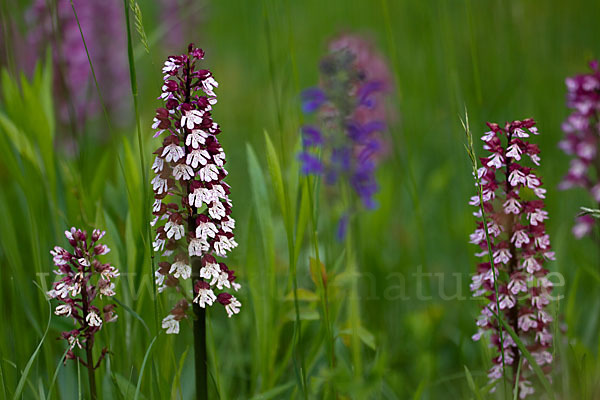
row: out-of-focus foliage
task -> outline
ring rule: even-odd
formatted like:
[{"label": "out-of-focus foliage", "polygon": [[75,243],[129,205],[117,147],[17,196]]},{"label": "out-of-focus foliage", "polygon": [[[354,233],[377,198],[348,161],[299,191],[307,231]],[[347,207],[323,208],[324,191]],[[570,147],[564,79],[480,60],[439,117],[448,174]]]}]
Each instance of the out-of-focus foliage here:
[{"label": "out-of-focus foliage", "polygon": [[[555,190],[569,163],[556,145],[562,136],[560,125],[566,115],[564,78],[586,70],[589,59],[600,56],[599,2],[583,0],[510,2],[502,1],[273,1],[240,1],[193,3],[175,1],[185,8],[176,15],[199,19],[184,31],[179,53],[190,41],[205,49],[207,62],[220,85],[214,114],[223,129],[222,144],[226,151],[239,246],[228,260],[244,287],[238,296],[245,309],[231,320],[222,312],[209,312],[210,392],[214,398],[301,399],[304,378],[309,398],[333,397],[402,399],[505,398],[500,384],[495,395],[485,387],[489,356],[486,346],[471,341],[479,305],[467,296],[475,261],[467,238],[476,222],[466,201],[475,193],[459,117],[467,107],[475,141],[484,122],[533,117],[539,122],[542,163],[539,172],[547,189],[548,227],[558,258],[549,268],[562,274],[565,283],[555,291],[565,297],[554,303],[556,340],[553,385],[557,398],[594,398],[599,396],[600,260],[597,237],[574,241],[569,229],[581,206],[597,208],[583,192]],[[123,272],[118,288],[119,322],[103,328],[96,338],[113,351],[97,373],[102,399],[132,399],[140,382],[140,399],[190,398],[194,390],[191,329],[173,337],[160,332],[156,315],[167,315],[169,301],[153,303],[150,253],[143,205],[150,195],[145,193],[132,108],[108,116],[124,120],[107,122],[102,113],[89,118],[81,131],[70,132],[56,122],[53,77],[57,67],[49,55],[39,53],[33,74],[24,77],[18,63],[11,63],[26,32],[26,4],[13,7],[2,1],[2,35],[12,41],[1,46],[4,66],[0,79],[0,309],[4,318],[0,331],[0,397],[12,398],[21,379],[24,399],[71,399],[88,390],[74,363],[65,367],[59,361],[65,350],[57,335],[70,326],[54,315],[39,352],[33,354],[43,337],[50,312],[44,293],[53,278],[50,248],[65,241],[61,232],[73,225],[106,229],[105,243],[113,250],[105,258]],[[336,219],[320,206],[329,200],[316,181],[301,176],[296,158],[300,144],[300,90],[318,83],[318,63],[330,38],[348,30],[370,36],[391,64],[397,86],[392,104],[399,118],[389,127],[390,152],[379,168],[379,209],[360,214],[352,221],[350,242],[341,243],[335,240]],[[161,85],[161,62],[168,52],[163,45],[168,24],[158,4],[138,1],[149,49],[133,34],[146,164],[155,145],[150,127]],[[301,341],[295,342],[294,270],[297,277],[297,299]],[[57,137],[72,134],[78,151],[65,151]],[[323,306],[326,286],[328,310]],[[128,81],[111,83],[129,87]],[[149,357],[141,377],[145,354]],[[96,132],[107,132],[101,141]]]}]

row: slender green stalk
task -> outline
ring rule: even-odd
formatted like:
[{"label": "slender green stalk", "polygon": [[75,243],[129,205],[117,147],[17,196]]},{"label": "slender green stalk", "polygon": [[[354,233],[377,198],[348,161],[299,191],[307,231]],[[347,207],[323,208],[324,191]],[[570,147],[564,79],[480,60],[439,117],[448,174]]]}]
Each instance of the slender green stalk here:
[{"label": "slender green stalk", "polygon": [[[294,368],[297,376],[299,376],[301,392],[304,398],[308,399],[306,370],[304,356],[300,348],[302,341],[302,334],[298,295],[297,270],[297,260],[295,256],[294,238],[293,217],[291,210],[288,190],[283,189],[283,197],[282,211],[284,219],[288,251],[288,258],[292,283],[295,321],[294,322]],[[270,73],[272,91],[276,107],[277,119],[279,130],[279,152],[282,159],[283,170],[287,172],[287,153],[285,150],[283,121],[281,107],[281,103],[276,84],[275,73],[275,69],[273,57],[273,48],[271,38],[271,27],[267,7],[266,0],[263,3],[264,27],[267,44],[269,73]]]},{"label": "slender green stalk", "polygon": [[[400,129],[390,135],[390,139],[394,144],[393,149],[396,159],[404,162],[402,166],[405,170],[408,177],[408,189],[415,212],[414,214],[419,238],[419,254],[423,271],[426,272],[428,268],[427,253],[425,246],[426,240],[425,241],[423,214],[415,177],[411,164],[411,160],[409,154],[404,152],[406,140],[404,136],[404,131]],[[388,51],[391,61],[394,74],[394,82],[396,89],[396,94],[400,104],[402,101],[402,96],[401,81],[398,67],[397,48],[391,21],[391,14],[389,9],[388,0],[381,0],[381,5],[388,44]],[[431,293],[431,286],[426,284],[425,288],[427,294]]]},{"label": "slender green stalk", "polygon": [[[334,337],[330,317],[328,295],[328,286],[323,280],[322,274],[326,274],[326,270],[322,272],[319,251],[318,231],[317,224],[317,218],[315,214],[315,204],[317,200],[313,192],[311,179],[308,175],[306,178],[306,183],[309,193],[310,215],[312,231],[312,239],[314,247],[316,270],[316,277],[317,285],[320,290],[321,307],[324,319],[325,330],[327,345],[327,352],[329,360],[329,364],[332,369],[335,368]],[[333,380],[330,384],[334,385]]]},{"label": "slender green stalk", "polygon": [[[151,262],[151,277],[154,277],[155,269],[155,263],[154,252],[152,246],[151,230],[149,226],[147,218],[149,214],[149,206],[148,195],[149,193],[147,180],[143,138],[141,131],[141,124],[139,112],[138,97],[137,78],[133,50],[131,30],[128,4],[129,0],[124,0],[124,10],[126,23],[128,50],[128,57],[130,77],[131,89],[133,99],[138,143],[140,158],[140,164],[142,175],[143,200],[143,215],[142,219],[146,233],[146,246],[150,254]],[[157,333],[159,328],[158,319],[158,311],[156,283],[152,278],[153,290],[154,319],[155,329]]]},{"label": "slender green stalk", "polygon": [[513,400],[517,400],[519,396],[519,387],[520,373],[522,364],[522,360],[520,358],[518,364],[518,366],[516,372],[516,381],[514,382],[513,389]]},{"label": "slender green stalk", "polygon": [[[350,275],[351,279],[351,286],[348,306],[351,334],[351,351],[354,368],[354,374],[357,379],[362,379],[362,356],[359,332],[361,323],[360,318],[360,309],[358,287],[358,274],[356,257],[355,253],[354,232],[354,224],[349,219],[347,233],[345,239],[345,245],[347,265],[347,271]],[[354,202],[348,185],[345,183],[343,186],[343,195],[350,206],[349,209],[354,210]]]},{"label": "slender green stalk", "polygon": [[14,58],[14,52],[12,48],[13,40],[12,38],[11,25],[9,22],[10,16],[9,16],[7,0],[2,0],[0,4],[0,20],[2,23],[2,33],[4,44],[5,54],[8,66],[12,76],[17,77],[16,71],[17,71]]},{"label": "slender green stalk", "polygon": [[496,308],[498,312],[496,315],[500,326],[499,333],[499,337],[501,345],[501,353],[503,372],[503,377],[505,392],[507,395],[506,384],[506,379],[505,372],[506,368],[505,361],[503,332],[500,312],[498,287],[496,270],[493,257],[486,216],[485,213],[481,184],[477,170],[477,161],[473,144],[473,140],[469,125],[468,113],[465,108],[465,120],[461,120],[467,139],[466,149],[472,164],[473,173],[475,177],[480,208],[488,249],[488,255],[491,266],[494,285]]}]

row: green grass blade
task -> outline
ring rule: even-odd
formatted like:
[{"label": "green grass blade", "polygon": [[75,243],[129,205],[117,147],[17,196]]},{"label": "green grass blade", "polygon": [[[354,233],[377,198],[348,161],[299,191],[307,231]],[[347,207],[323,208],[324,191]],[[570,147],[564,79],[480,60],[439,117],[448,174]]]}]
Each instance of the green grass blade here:
[{"label": "green grass blade", "polygon": [[50,400],[54,386],[56,382],[57,377],[62,365],[64,364],[64,360],[66,355],[69,350],[69,348],[67,348],[59,360],[59,362],[56,368],[52,379],[46,395],[47,400]]},{"label": "green grass blade", "polygon": [[126,311],[129,313],[142,324],[149,336],[151,333],[148,327],[142,317],[132,309],[128,306],[119,300],[115,297],[112,299]]},{"label": "green grass blade", "polygon": [[[142,177],[142,188],[143,202],[142,206],[143,214],[142,220],[143,222],[142,229],[146,231],[145,246],[151,258],[151,273],[153,288],[154,320],[155,328],[155,332],[159,332],[159,325],[158,306],[156,297],[156,284],[154,278],[155,270],[151,231],[149,224],[149,189],[147,179],[143,137],[141,130],[141,121],[139,111],[138,89],[137,84],[137,78],[131,32],[128,4],[129,0],[123,0],[126,24],[127,32],[128,58],[131,88],[134,107],[138,145],[140,157],[140,166]],[[141,11],[140,13],[140,24],[141,22]]]},{"label": "green grass blade", "polygon": [[[50,302],[47,298],[46,300],[48,304],[49,314],[47,325],[46,329],[39,343],[26,365],[18,382],[17,387],[13,396],[13,400],[17,400],[20,398],[32,366],[36,358],[49,331],[52,315],[52,310]],[[33,283],[37,286],[36,282]]]},{"label": "green grass blade", "polygon": [[417,388],[413,396],[413,400],[421,400],[423,396],[423,394],[426,384],[426,378],[422,379]]},{"label": "green grass blade", "polygon": [[302,392],[305,398],[307,397],[306,378],[306,369],[304,359],[300,345],[302,342],[302,330],[297,293],[298,286],[297,281],[297,252],[294,240],[293,215],[289,201],[289,197],[284,184],[281,168],[277,154],[273,144],[267,132],[264,131],[265,140],[267,152],[267,163],[271,177],[271,181],[283,215],[288,247],[288,253],[290,272],[293,288],[295,317],[294,334],[294,368],[299,381]]},{"label": "green grass blade", "polygon": [[465,376],[466,376],[468,385],[471,390],[478,400],[483,400],[483,397],[478,387],[475,383],[471,373],[467,366],[465,365],[464,364]]},{"label": "green grass blade", "polygon": [[143,377],[144,372],[149,355],[154,344],[158,336],[155,336],[151,342],[144,356],[144,357],[140,371],[139,377],[135,392],[134,399],[135,400],[139,399],[141,385]]},{"label": "green grass blade", "polygon": [[176,398],[177,388],[181,388],[181,375],[185,361],[189,352],[190,347],[188,346],[183,353],[180,359],[178,367],[176,371],[175,377],[174,377],[171,390],[171,398],[174,399]]},{"label": "green grass blade", "polygon": [[5,379],[3,369],[1,361],[0,363],[0,384],[2,388],[3,398],[7,398],[6,387],[5,383]]},{"label": "green grass blade", "polygon": [[283,384],[262,393],[256,395],[251,398],[251,400],[268,400],[285,397],[282,395],[295,386],[295,382],[289,382],[284,384]]},{"label": "green grass blade", "polygon": [[519,388],[520,374],[522,365],[522,361],[523,360],[519,359],[519,363],[517,369],[516,377],[516,381],[513,390],[513,400],[518,400],[518,395],[519,391],[518,386]]},{"label": "green grass blade", "polygon": [[269,171],[271,176],[271,181],[278,201],[287,225],[288,223],[288,205],[285,197],[284,188],[284,184],[282,176],[281,168],[277,154],[269,135],[265,130],[264,135],[266,147],[267,162]]}]

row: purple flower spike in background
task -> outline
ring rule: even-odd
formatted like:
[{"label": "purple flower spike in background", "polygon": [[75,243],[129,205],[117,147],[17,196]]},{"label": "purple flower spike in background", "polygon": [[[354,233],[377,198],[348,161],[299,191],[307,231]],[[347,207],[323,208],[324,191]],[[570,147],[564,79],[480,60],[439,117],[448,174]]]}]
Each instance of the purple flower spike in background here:
[{"label": "purple flower spike in background", "polygon": [[[540,159],[538,146],[526,140],[538,132],[532,119],[507,123],[503,129],[497,124],[488,123],[490,130],[483,135],[484,147],[491,154],[481,159],[483,166],[476,171],[481,185],[484,210],[492,254],[490,256],[484,223],[479,221],[476,229],[470,238],[472,243],[480,247],[477,256],[493,260],[493,265],[487,261],[480,263],[470,287],[475,297],[488,299],[477,321],[478,331],[472,338],[478,341],[484,334],[489,333],[492,346],[495,350],[492,361],[493,365],[488,375],[491,384],[504,376],[503,365],[512,367],[513,388],[516,382],[518,365],[522,363],[518,382],[520,399],[535,392],[532,383],[535,375],[531,366],[522,355],[516,344],[506,330],[501,328],[495,314],[499,312],[502,319],[507,322],[523,342],[544,372],[549,374],[553,362],[552,349],[551,316],[546,309],[551,299],[552,284],[546,276],[549,271],[543,267],[546,260],[555,260],[544,222],[548,217],[544,202],[546,190],[542,186],[542,181],[532,166],[524,166],[525,160],[539,166]],[[475,216],[482,218],[480,197],[476,195],[471,198],[470,204],[477,207]]]},{"label": "purple flower spike in background", "polygon": [[[118,316],[114,313],[115,303],[105,302],[101,305],[103,297],[109,298],[115,295],[115,288],[114,279],[120,275],[118,270],[112,266],[99,261],[98,257],[106,254],[111,250],[105,245],[99,244],[99,240],[105,235],[104,231],[94,230],[90,236],[84,231],[74,228],[64,234],[73,248],[71,252],[57,245],[51,252],[54,263],[57,268],[54,272],[60,279],[53,283],[53,288],[47,293],[50,298],[57,300],[59,304],[54,311],[56,315],[68,317],[74,320],[74,329],[62,332],[61,338],[68,343],[69,349],[66,354],[65,362],[69,359],[77,360],[88,369],[92,399],[96,398],[95,378],[94,371],[108,352],[108,348],[103,348],[101,355],[94,364],[92,352],[96,333],[100,331],[104,324],[116,321]],[[85,347],[86,357],[85,361],[76,354],[77,350]]]},{"label": "purple flower spike in background", "polygon": [[[567,105],[572,111],[562,125],[562,129],[565,133],[564,139],[559,143],[559,147],[567,154],[573,156],[568,172],[559,186],[560,189],[568,189],[576,187],[581,187],[587,190],[597,207],[600,202],[600,167],[598,155],[598,147],[600,139],[600,71],[598,61],[592,61],[590,65],[591,73],[566,78],[567,92]],[[573,233],[576,238],[580,238],[591,233],[594,226],[594,219],[589,216],[577,217],[577,221],[573,229]]]},{"label": "purple flower spike in background", "polygon": [[198,28],[206,21],[210,19],[210,12],[207,1],[203,0],[159,0],[158,2],[162,24],[161,28],[164,32],[164,36],[161,40],[161,44],[169,52],[176,51],[184,40],[192,35],[196,35],[203,30]]},{"label": "purple flower spike in background", "polygon": [[[386,125],[385,98],[391,86],[391,77],[384,60],[374,49],[370,42],[356,35],[344,35],[330,42],[328,54],[322,59],[320,67],[321,77],[319,86],[305,90],[302,94],[302,108],[305,113],[315,113],[315,123],[302,127],[302,140],[304,149],[298,156],[304,174],[323,175],[326,184],[332,186],[340,183],[352,189],[365,208],[374,209],[377,204],[374,198],[378,190],[378,186],[375,175],[377,166],[384,153],[383,135]],[[356,210],[350,209],[343,212],[346,219]],[[347,229],[341,229],[342,234]],[[347,221],[340,225],[347,225]]]},{"label": "purple flower spike in background", "polygon": [[[87,118],[92,117],[101,111],[86,51],[70,0],[58,0],[54,2],[45,0],[35,0],[28,13],[28,18],[31,28],[28,38],[30,53],[28,59],[43,53],[47,47],[51,47],[54,65],[54,85],[58,101],[58,118],[64,125],[75,124],[76,129],[81,129]],[[126,39],[123,12],[123,4],[121,0],[84,1],[74,0],[74,4],[94,67],[105,105],[109,112],[117,112],[122,109],[127,98],[129,77],[128,72]],[[53,17],[50,10],[56,10],[56,25],[53,24]],[[119,117],[116,121],[128,121]],[[33,65],[28,65],[26,69],[32,69]]]}]

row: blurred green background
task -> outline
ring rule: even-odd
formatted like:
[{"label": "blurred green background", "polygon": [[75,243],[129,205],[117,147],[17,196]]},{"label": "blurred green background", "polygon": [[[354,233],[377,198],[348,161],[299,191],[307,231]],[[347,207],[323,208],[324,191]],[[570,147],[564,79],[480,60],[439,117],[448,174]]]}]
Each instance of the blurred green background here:
[{"label": "blurred green background", "polygon": [[[332,381],[339,398],[408,399],[477,398],[477,388],[485,388],[491,355],[485,345],[471,341],[478,309],[477,301],[443,297],[457,292],[457,284],[465,297],[476,260],[467,238],[476,225],[468,200],[475,192],[460,119],[467,109],[475,137],[485,131],[485,123],[533,117],[538,122],[542,164],[539,170],[547,189],[548,229],[558,258],[547,267],[564,275],[565,285],[556,290],[565,297],[553,305],[558,315],[553,382],[557,399],[600,399],[600,290],[600,260],[597,237],[575,241],[570,231],[579,206],[595,206],[584,191],[560,192],[555,188],[568,167],[568,159],[556,146],[562,135],[559,125],[569,112],[565,106],[565,77],[587,71],[587,62],[600,54],[600,1],[488,1],[484,0],[378,1],[232,1],[180,2],[175,25],[188,19],[178,47],[164,45],[166,17],[158,2],[139,2],[149,43],[148,54],[132,28],[147,181],[152,151],[159,145],[150,128],[162,82],[160,69],[165,56],[183,52],[190,40],[206,51],[205,63],[220,83],[214,117],[222,127],[221,142],[227,154],[238,246],[228,261],[240,277],[242,313],[229,320],[221,309],[209,310],[210,398],[301,398],[291,350],[294,320],[285,218],[299,225],[303,187],[295,160],[302,117],[298,92],[318,82],[318,63],[331,36],[350,31],[372,38],[395,72],[396,90],[390,104],[400,117],[388,127],[393,150],[379,168],[379,209],[361,213],[355,222],[352,250],[358,275],[347,268],[348,248],[334,240],[335,220],[324,207],[318,214],[318,247],[329,278],[337,366],[329,368],[317,286],[309,270],[315,252],[310,223],[296,241],[303,341],[297,345],[306,362],[309,398],[328,397]],[[56,88],[52,88],[50,57],[37,52],[32,59],[41,63],[32,84],[31,59],[26,59],[29,3],[2,1],[3,44],[0,119],[0,299],[3,318],[0,340],[0,395],[11,399],[21,379],[24,399],[86,398],[85,374],[73,362],[61,367],[64,343],[55,339],[71,322],[53,315],[45,335],[50,309],[40,287],[49,286],[53,267],[49,251],[55,244],[66,245],[62,231],[71,226],[107,229],[108,259],[124,273],[117,287],[117,298],[130,309],[118,308],[119,321],[102,329],[97,347],[108,345],[112,353],[97,372],[103,398],[133,398],[139,384],[139,399],[191,398],[194,389],[191,322],[177,337],[166,336],[154,323],[168,313],[175,298],[160,294],[156,315],[152,301],[151,266],[143,204],[152,197],[143,181],[130,90],[121,109],[109,111],[110,127],[101,111],[89,116],[82,128],[75,130],[75,152],[60,145],[68,130],[56,120]],[[268,166],[264,132],[274,144],[291,208],[282,213]],[[349,326],[360,324],[360,376],[353,358]],[[358,282],[359,316],[349,311],[352,282]],[[413,273],[434,273],[424,280],[423,299]],[[106,85],[130,86],[128,79],[101,83],[101,93],[111,90]],[[486,398],[504,398],[499,384],[499,393],[482,395]],[[472,386],[464,371],[466,365],[474,380]],[[108,61],[92,61],[96,70]],[[331,201],[322,192],[319,205]],[[92,84],[90,97],[98,96]],[[141,374],[145,355],[150,356]]]}]

